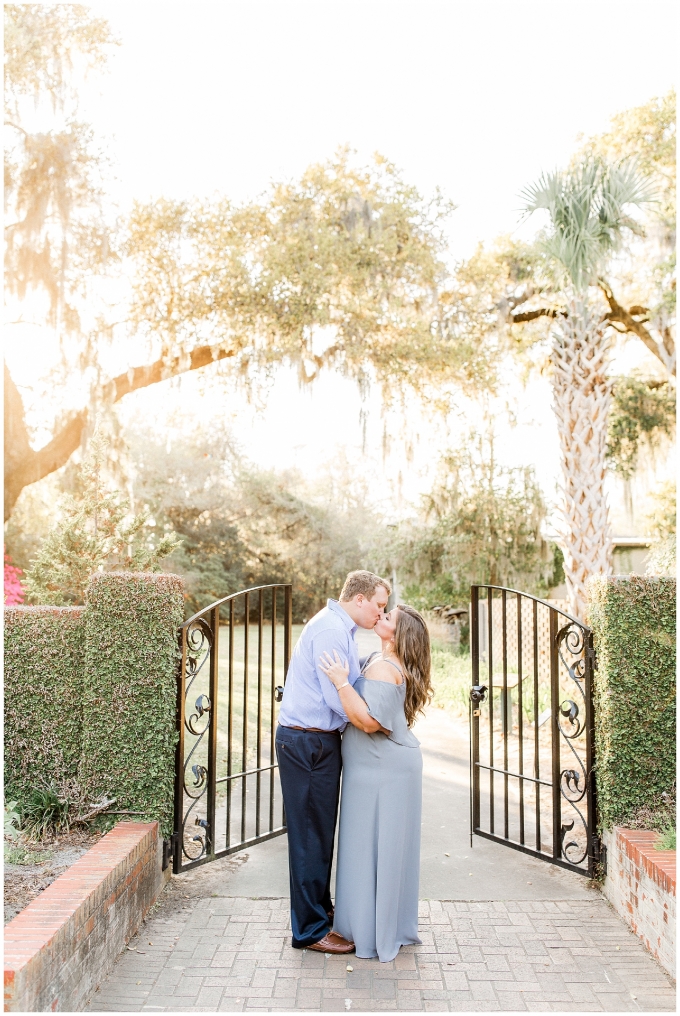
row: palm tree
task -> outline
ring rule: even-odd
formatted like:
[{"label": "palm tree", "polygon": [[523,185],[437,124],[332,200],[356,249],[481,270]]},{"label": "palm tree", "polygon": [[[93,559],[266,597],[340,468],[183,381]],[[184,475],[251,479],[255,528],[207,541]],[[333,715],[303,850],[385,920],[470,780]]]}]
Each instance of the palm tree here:
[{"label": "palm tree", "polygon": [[562,461],[565,570],[570,608],[575,617],[585,618],[587,609],[586,581],[592,576],[611,574],[611,532],[604,486],[607,424],[612,387],[608,369],[613,333],[594,290],[607,259],[619,248],[627,231],[636,229],[636,223],[627,213],[626,208],[652,200],[652,190],[633,162],[612,165],[599,160],[589,160],[568,171],[544,175],[523,193],[527,215],[542,208],[549,213],[549,224],[540,241],[566,297],[566,310],[556,317],[551,336],[553,406],[558,425]]}]

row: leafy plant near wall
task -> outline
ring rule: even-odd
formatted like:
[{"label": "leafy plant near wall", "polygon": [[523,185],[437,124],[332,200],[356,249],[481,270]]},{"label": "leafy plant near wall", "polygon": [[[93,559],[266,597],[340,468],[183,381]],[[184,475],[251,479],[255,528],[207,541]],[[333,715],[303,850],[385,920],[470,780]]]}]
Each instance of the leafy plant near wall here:
[{"label": "leafy plant near wall", "polygon": [[598,661],[594,689],[597,788],[600,825],[605,828],[625,823],[644,809],[654,810],[671,798],[676,776],[675,727],[675,620],[676,581],[670,578],[632,576],[628,578],[594,579],[590,585],[590,623],[594,631]]},{"label": "leafy plant near wall", "polygon": [[5,609],[5,713],[5,792],[21,806],[34,791],[52,788],[63,798],[74,795],[80,759],[83,715],[82,700],[83,693],[84,611],[81,607],[17,607]]},{"label": "leafy plant near wall", "polygon": [[140,820],[159,819],[164,837],[171,834],[173,826],[174,759],[177,734],[175,727],[176,704],[177,630],[183,619],[183,582],[177,575],[110,572],[94,575],[89,586],[85,631],[85,673],[83,691],[83,737],[80,779],[84,792],[93,800],[104,795],[116,798],[116,811],[133,812]]}]

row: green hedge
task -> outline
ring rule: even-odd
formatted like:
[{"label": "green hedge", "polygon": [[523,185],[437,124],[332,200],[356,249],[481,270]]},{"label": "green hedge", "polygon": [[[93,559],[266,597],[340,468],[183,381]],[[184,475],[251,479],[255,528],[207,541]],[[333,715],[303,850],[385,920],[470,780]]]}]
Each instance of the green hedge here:
[{"label": "green hedge", "polygon": [[5,607],[4,678],[4,712],[5,796],[9,799],[22,801],[32,789],[52,787],[68,796],[77,784],[81,747],[83,706],[84,607]]},{"label": "green hedge", "polygon": [[183,582],[177,575],[111,572],[93,575],[88,590],[86,612],[82,759],[80,773],[83,788],[92,799],[104,794],[116,796],[117,809],[143,813],[145,817],[159,819],[164,836],[172,833],[176,722],[176,677],[178,661],[177,629],[183,618]]},{"label": "green hedge", "polygon": [[670,792],[676,780],[675,662],[676,582],[669,578],[632,576],[625,578],[593,581],[590,586],[589,617],[594,632],[598,663],[594,684],[596,760],[596,778],[600,824],[605,828],[628,821],[640,808],[653,808],[661,802],[661,794]]}]

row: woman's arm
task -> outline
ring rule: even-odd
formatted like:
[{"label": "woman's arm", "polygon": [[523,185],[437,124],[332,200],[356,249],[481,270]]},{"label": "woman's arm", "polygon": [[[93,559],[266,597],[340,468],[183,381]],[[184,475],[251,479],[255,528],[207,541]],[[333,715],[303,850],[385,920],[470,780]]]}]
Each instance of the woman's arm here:
[{"label": "woman's arm", "polygon": [[350,722],[359,729],[367,733],[372,733],[379,730],[386,734],[390,733],[376,721],[370,714],[366,704],[362,698],[348,682],[349,668],[347,659],[343,665],[336,651],[334,651],[335,660],[334,661],[326,651],[320,659],[320,667],[336,688],[342,705]]}]

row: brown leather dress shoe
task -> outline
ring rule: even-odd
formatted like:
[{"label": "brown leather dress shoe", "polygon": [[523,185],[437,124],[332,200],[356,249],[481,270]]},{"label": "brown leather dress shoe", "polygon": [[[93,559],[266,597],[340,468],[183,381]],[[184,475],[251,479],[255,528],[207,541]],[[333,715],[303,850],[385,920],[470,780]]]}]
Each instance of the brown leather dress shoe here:
[{"label": "brown leather dress shoe", "polygon": [[321,940],[311,945],[307,946],[307,949],[328,953],[345,954],[354,952],[355,948],[354,943],[347,940],[336,932],[329,931]]}]

